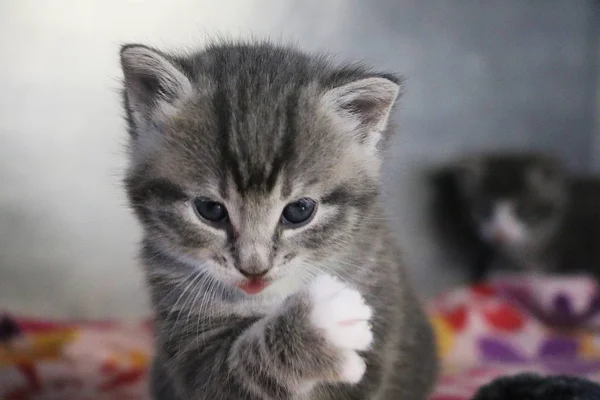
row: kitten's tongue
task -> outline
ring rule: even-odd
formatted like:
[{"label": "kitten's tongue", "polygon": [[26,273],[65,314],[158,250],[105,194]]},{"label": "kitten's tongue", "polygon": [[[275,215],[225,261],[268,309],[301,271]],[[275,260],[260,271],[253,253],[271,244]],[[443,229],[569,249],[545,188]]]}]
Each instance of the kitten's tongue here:
[{"label": "kitten's tongue", "polygon": [[259,293],[265,289],[268,285],[267,281],[253,279],[246,282],[240,286],[241,289],[248,294],[254,295]]}]

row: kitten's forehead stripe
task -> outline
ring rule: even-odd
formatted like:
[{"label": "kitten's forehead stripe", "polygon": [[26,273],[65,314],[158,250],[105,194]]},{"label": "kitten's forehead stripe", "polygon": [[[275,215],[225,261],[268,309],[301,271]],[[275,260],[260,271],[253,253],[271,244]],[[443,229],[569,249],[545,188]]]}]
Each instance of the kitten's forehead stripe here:
[{"label": "kitten's forehead stripe", "polygon": [[[299,93],[293,92],[287,97],[284,124],[285,124],[284,135],[278,147],[276,155],[272,164],[270,174],[267,180],[267,188],[270,192],[273,188],[281,171],[285,165],[290,163],[295,156],[296,152],[296,143],[295,139],[297,135],[296,117]],[[282,193],[284,197],[288,197],[291,192],[291,180],[288,178],[283,180]]]},{"label": "kitten's forehead stripe", "polygon": [[227,186],[228,175],[227,172],[232,171],[231,175],[236,183],[241,180],[238,172],[239,170],[237,160],[234,154],[230,153],[230,133],[231,113],[229,101],[222,82],[218,81],[216,90],[213,101],[214,112],[217,117],[218,137],[220,145],[221,162],[219,186],[221,194],[225,199],[228,195]]},{"label": "kitten's forehead stripe", "polygon": [[[245,99],[249,96],[246,88],[238,87],[236,92],[230,96],[241,100],[241,108],[220,113],[223,118],[219,123],[220,127],[220,139],[222,143],[221,154],[224,170],[228,171],[233,180],[236,190],[243,196],[252,190],[268,193],[272,191],[281,174],[284,167],[293,161],[296,152],[295,145],[295,139],[297,135],[296,116],[299,93],[294,89],[282,99],[281,103],[276,105],[269,116],[263,120],[250,121],[254,116],[245,112],[247,108]],[[232,105],[224,99],[217,98],[215,102],[220,107],[229,107]],[[288,178],[284,179],[282,191],[289,194],[291,190]],[[258,125],[260,132],[252,132],[252,123]],[[231,120],[236,121],[235,126],[231,126]],[[250,99],[257,103],[261,99]],[[259,140],[258,135],[266,137]],[[224,118],[228,114],[228,121]]]}]

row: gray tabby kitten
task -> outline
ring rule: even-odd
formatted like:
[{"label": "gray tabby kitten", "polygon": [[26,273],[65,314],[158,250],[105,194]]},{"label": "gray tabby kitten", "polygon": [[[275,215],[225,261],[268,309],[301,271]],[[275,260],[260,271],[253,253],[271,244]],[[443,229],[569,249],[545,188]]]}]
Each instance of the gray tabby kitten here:
[{"label": "gray tabby kitten", "polygon": [[125,81],[124,99],[131,141],[131,156],[126,185],[130,201],[145,230],[142,253],[155,316],[157,347],[151,390],[155,399],[425,399],[430,391],[436,371],[435,349],[431,329],[408,283],[395,242],[386,225],[379,204],[379,180],[382,149],[388,136],[387,121],[399,91],[399,79],[358,66],[334,66],[325,59],[267,43],[210,45],[206,50],[185,56],[170,55],[142,45],[125,45],[120,52]]},{"label": "gray tabby kitten", "polygon": [[570,177],[559,159],[550,156],[536,153],[496,153],[469,157],[438,173],[436,181],[437,194],[434,209],[439,227],[444,226],[446,239],[451,239],[456,246],[460,240],[464,248],[473,253],[472,278],[476,280],[484,278],[493,269],[508,267],[521,270],[567,273],[580,272],[589,273],[600,277],[600,180],[590,177]]}]

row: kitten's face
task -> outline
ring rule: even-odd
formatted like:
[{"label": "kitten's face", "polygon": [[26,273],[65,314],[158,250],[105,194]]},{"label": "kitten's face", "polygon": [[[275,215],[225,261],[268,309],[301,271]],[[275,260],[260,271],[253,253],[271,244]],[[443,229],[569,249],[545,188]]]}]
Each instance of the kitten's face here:
[{"label": "kitten's face", "polygon": [[460,174],[460,181],[469,214],[475,224],[476,228],[482,239],[495,246],[509,250],[529,249],[543,243],[554,231],[562,216],[566,192],[563,174],[559,165],[551,160],[534,156],[497,156],[470,160],[465,163]]},{"label": "kitten's face", "polygon": [[[266,283],[281,281],[288,277],[310,277],[325,268],[352,244],[352,231],[362,224],[378,197],[380,160],[377,146],[398,91],[397,84],[385,78],[360,76],[338,86],[324,88],[312,80],[295,81],[292,62],[287,66],[284,59],[274,68],[268,66],[279,54],[265,53],[259,66],[250,55],[233,51],[204,55],[209,61],[216,56],[238,58],[235,67],[219,66],[222,75],[216,78],[210,64],[192,72],[199,77],[192,82],[166,57],[146,48],[137,46],[124,49],[122,53],[132,134],[132,164],[127,181],[130,199],[145,228],[147,240],[190,267],[190,272],[203,271],[230,285],[241,287],[249,293],[261,291]],[[176,100],[159,96],[174,90]],[[143,99],[159,95],[149,104]],[[150,68],[146,63],[148,56],[153,59]],[[155,76],[153,82],[147,82],[148,75]]]}]

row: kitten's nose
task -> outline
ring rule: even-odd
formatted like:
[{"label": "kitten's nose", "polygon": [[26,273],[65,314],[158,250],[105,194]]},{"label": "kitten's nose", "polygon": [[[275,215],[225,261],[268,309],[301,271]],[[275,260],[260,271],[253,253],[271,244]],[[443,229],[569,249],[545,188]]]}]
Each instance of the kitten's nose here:
[{"label": "kitten's nose", "polygon": [[240,268],[239,270],[241,274],[245,276],[247,278],[253,279],[257,279],[261,278],[268,273],[268,269],[265,269],[261,271],[251,270],[250,271],[246,270]]}]

